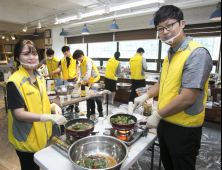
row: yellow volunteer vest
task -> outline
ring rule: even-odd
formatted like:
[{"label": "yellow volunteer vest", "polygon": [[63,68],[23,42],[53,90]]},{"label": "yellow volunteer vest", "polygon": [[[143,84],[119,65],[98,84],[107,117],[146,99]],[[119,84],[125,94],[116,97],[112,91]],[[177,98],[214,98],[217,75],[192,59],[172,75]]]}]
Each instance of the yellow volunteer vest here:
[{"label": "yellow volunteer vest", "polygon": [[14,62],[14,66],[17,70],[17,63],[14,57],[14,55],[12,58]]},{"label": "yellow volunteer vest", "polygon": [[72,56],[70,53],[70,64],[68,69],[67,67],[67,63],[66,58],[65,56],[62,60],[61,58],[61,65],[62,69],[63,79],[72,79],[76,77],[76,60],[72,58]]},{"label": "yellow volunteer vest", "polygon": [[[59,60],[56,58],[54,56],[52,60],[48,60],[46,57],[46,63],[48,70],[49,75],[50,73],[58,68],[58,64]],[[59,74],[56,74],[52,76],[53,79],[60,78]]]},{"label": "yellow volunteer vest", "polygon": [[132,57],[130,61],[129,64],[130,62],[131,72],[131,79],[137,80],[141,80],[145,79],[145,72],[143,68],[142,62],[143,58],[143,56],[139,54],[136,54],[133,58]]},{"label": "yellow volunteer vest", "polygon": [[88,84],[96,83],[96,82],[100,80],[100,76],[98,70],[96,66],[92,60],[93,59],[87,58],[89,57],[84,56],[84,58],[82,62],[80,64],[81,70],[84,78],[86,75],[86,66],[88,61],[91,61],[92,65],[93,65],[90,78]]},{"label": "yellow volunteer vest", "polygon": [[[169,63],[168,55],[166,58],[165,58],[162,69],[160,84],[159,100],[158,105],[158,111],[167,105],[175,98],[180,95],[182,81],[183,69],[186,62],[191,53],[197,48],[204,48],[204,47],[193,41],[191,41],[186,49],[182,51],[182,50],[179,49],[175,55],[173,57],[171,63]],[[164,120],[172,123],[175,124],[187,127],[197,127],[202,125],[204,120],[205,114],[205,109],[207,98],[207,94],[209,78],[207,82],[206,82],[204,91],[200,91],[199,95],[197,99],[193,105],[181,112],[171,116],[164,118]]]},{"label": "yellow volunteer vest", "polygon": [[117,76],[116,78],[116,71],[120,62],[119,61],[114,58],[116,57],[109,59],[108,64],[107,62],[105,77],[109,79],[116,80],[117,82],[118,78]]},{"label": "yellow volunteer vest", "polygon": [[[17,150],[27,152],[36,152],[42,149],[46,146],[47,142],[51,135],[52,131],[52,123],[50,122],[45,123],[37,122],[21,122],[15,119],[13,111],[14,110],[8,109],[8,135],[9,141]],[[10,77],[7,83],[12,82],[14,83],[21,95],[24,101],[25,105],[27,111],[38,114],[51,114],[50,103],[47,95],[46,88],[44,82],[44,78],[40,76],[36,71],[35,73],[36,77],[39,87],[39,89],[32,83],[28,73],[25,69],[19,66],[19,70],[12,75]]]}]

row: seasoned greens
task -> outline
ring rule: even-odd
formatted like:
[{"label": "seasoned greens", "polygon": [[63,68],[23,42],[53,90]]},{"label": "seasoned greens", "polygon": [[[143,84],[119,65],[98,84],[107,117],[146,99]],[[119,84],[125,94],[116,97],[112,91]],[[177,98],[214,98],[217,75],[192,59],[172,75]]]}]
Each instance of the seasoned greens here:
[{"label": "seasoned greens", "polygon": [[68,129],[74,131],[84,131],[92,128],[93,126],[91,124],[87,123],[75,123],[77,124],[73,124],[66,129]]},{"label": "seasoned greens", "polygon": [[94,169],[103,169],[107,167],[108,167],[109,163],[109,162],[108,158],[99,156],[97,155],[93,155],[85,158],[80,159],[82,160],[77,161],[77,165],[78,165],[85,168]]},{"label": "seasoned greens", "polygon": [[130,120],[127,124],[127,117],[123,116],[118,116],[117,118],[113,118],[109,119],[112,120],[110,121],[116,124],[125,125],[129,125],[135,123],[133,120]]}]

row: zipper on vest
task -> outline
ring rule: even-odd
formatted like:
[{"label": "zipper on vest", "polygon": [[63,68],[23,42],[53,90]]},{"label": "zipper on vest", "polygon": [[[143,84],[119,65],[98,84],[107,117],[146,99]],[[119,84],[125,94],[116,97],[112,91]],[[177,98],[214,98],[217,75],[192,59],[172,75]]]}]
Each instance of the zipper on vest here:
[{"label": "zipper on vest", "polygon": [[[162,94],[161,99],[158,105],[157,109],[159,110],[159,106],[161,102],[163,94],[163,88],[166,80],[168,76],[169,69],[170,65],[170,61],[169,63],[167,73],[167,74],[162,87]],[[169,61],[169,58],[168,59]]]}]

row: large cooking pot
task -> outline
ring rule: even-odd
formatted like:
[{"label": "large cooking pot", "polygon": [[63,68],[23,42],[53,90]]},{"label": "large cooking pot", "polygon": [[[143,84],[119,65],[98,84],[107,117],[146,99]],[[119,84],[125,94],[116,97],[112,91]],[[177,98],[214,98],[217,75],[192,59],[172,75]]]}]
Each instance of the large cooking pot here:
[{"label": "large cooking pot", "polygon": [[[119,130],[124,131],[128,131],[132,129],[134,129],[135,126],[137,122],[137,118],[135,116],[128,114],[117,114],[110,117],[110,118],[110,122],[113,128]],[[114,123],[111,121],[112,118],[117,118],[119,116],[124,116],[128,118],[131,117],[130,119],[134,120],[135,123],[128,125],[122,125]]]},{"label": "large cooking pot", "polygon": [[131,88],[131,84],[129,83],[117,83],[117,85],[116,85],[119,90],[129,90]]},{"label": "large cooking pot", "polygon": [[101,154],[107,155],[115,159],[117,163],[117,165],[109,168],[104,169],[107,170],[120,170],[123,162],[125,161],[128,155],[128,149],[124,143],[118,139],[113,137],[107,136],[91,136],[79,140],[71,145],[69,149],[68,154],[69,158],[74,165],[75,169],[76,170],[90,170],[77,165],[76,162],[82,158],[83,156],[87,157],[92,155]]},{"label": "large cooking pot", "polygon": [[[91,134],[94,130],[94,122],[92,120],[85,118],[78,118],[80,119],[75,119],[68,121],[65,125],[65,129],[67,133],[71,136],[78,138],[80,138],[85,137]],[[66,129],[73,124],[77,124],[75,123],[88,123],[92,125],[93,127],[90,129],[83,131],[77,131]]]}]

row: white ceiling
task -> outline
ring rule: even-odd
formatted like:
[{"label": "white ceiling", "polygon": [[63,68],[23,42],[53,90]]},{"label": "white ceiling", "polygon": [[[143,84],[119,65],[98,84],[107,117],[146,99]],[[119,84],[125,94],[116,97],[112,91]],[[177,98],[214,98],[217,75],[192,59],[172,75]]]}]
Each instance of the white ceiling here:
[{"label": "white ceiling", "polygon": [[[159,4],[152,4],[119,11],[104,15],[99,15],[77,20],[71,21],[57,25],[54,25],[54,17],[57,13],[59,19],[77,14],[77,10],[80,9],[84,13],[100,9],[104,9],[107,2],[107,0],[40,0],[36,1],[26,0],[0,0],[0,33],[7,35],[9,35],[13,33],[19,36],[32,35],[37,26],[37,20],[40,20],[42,27],[38,32],[44,32],[45,29],[51,29],[59,27],[64,28],[68,36],[79,36],[84,24],[87,24],[91,34],[105,33],[108,32],[113,20],[115,17],[120,28],[120,31],[150,28],[149,23],[153,16],[153,15],[158,8]],[[165,0],[165,3],[159,5],[169,4],[176,5],[182,9],[185,15],[186,24],[207,23],[212,22],[210,20],[210,16],[216,9],[217,4],[220,0]],[[141,1],[139,0],[110,0],[111,6],[115,6],[123,3],[125,4],[134,1]],[[28,31],[25,33],[21,32],[25,23],[28,27]]]}]

